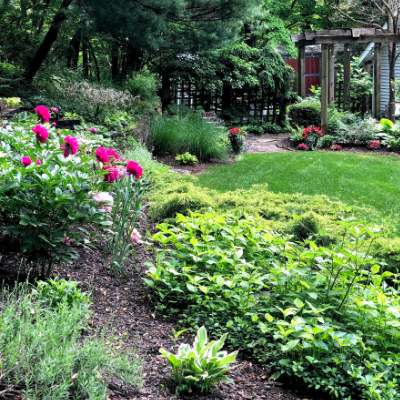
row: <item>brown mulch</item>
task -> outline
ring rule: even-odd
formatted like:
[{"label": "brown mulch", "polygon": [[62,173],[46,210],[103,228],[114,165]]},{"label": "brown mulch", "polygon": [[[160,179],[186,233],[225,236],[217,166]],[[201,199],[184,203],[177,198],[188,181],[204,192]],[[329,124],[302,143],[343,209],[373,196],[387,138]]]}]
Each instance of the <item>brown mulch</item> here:
[{"label": "brown mulch", "polygon": [[[397,153],[385,150],[370,150],[364,146],[359,146],[347,145],[343,144],[340,152],[355,153],[359,153],[376,154],[389,156],[400,157],[400,153]],[[289,138],[286,138],[281,141],[279,145],[283,148],[293,151],[303,151],[293,146]],[[325,152],[332,152],[332,150],[328,149],[317,148],[316,151]]]},{"label": "brown mulch", "polygon": [[174,171],[179,172],[185,172],[194,175],[199,174],[204,172],[206,168],[213,166],[220,166],[229,165],[235,163],[235,157],[230,157],[229,161],[225,162],[226,163],[220,162],[200,162],[194,165],[181,165],[176,161],[174,157],[170,157],[156,157],[156,160],[161,163],[172,167]]},{"label": "brown mulch", "polygon": [[[170,378],[171,372],[166,360],[159,358],[159,349],[162,347],[170,351],[176,350],[181,343],[193,343],[193,334],[186,332],[179,337],[175,345],[173,339],[173,329],[178,330],[177,326],[171,321],[156,315],[142,280],[146,275],[146,267],[143,263],[153,260],[153,251],[144,244],[135,245],[137,265],[131,264],[126,267],[127,280],[121,277],[110,277],[109,270],[103,268],[101,245],[99,242],[96,249],[77,249],[81,257],[72,264],[56,270],[52,275],[79,282],[82,291],[92,291],[91,299],[93,303],[91,309],[94,314],[92,322],[93,327],[103,326],[110,322],[116,333],[115,342],[123,339],[123,352],[135,347],[139,356],[144,362],[144,383],[139,392],[133,388],[123,385],[114,378],[109,385],[109,400],[139,400],[196,399],[208,400],[227,399],[307,400],[310,396],[297,394],[295,385],[283,389],[281,384],[270,379],[268,372],[250,361],[240,360],[239,366],[228,374],[235,384],[223,383],[209,395],[192,394],[175,396],[175,383]],[[19,254],[6,243],[0,241],[0,253],[2,257],[0,264],[0,279],[5,279],[10,285],[15,281],[17,273]],[[0,391],[5,388],[0,386]]]}]

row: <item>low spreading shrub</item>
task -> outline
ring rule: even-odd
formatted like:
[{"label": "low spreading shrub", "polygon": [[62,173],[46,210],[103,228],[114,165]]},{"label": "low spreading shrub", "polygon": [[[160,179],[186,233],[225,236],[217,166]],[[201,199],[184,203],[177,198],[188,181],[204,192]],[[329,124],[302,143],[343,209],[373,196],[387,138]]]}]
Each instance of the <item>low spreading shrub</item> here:
[{"label": "low spreading shrub", "polygon": [[334,144],[336,140],[335,137],[328,135],[321,137],[318,143],[318,146],[325,149],[329,148]]},{"label": "low spreading shrub", "polygon": [[159,313],[176,316],[181,324],[188,323],[195,328],[204,325],[213,338],[229,333],[228,344],[259,360],[274,371],[273,379],[277,379],[282,375],[303,381],[305,385],[336,399],[368,398],[395,399],[399,397],[400,361],[398,357],[400,346],[399,333],[400,299],[394,285],[398,279],[389,272],[380,273],[380,266],[369,256],[369,250],[380,234],[375,228],[353,228],[354,221],[342,221],[345,232],[337,246],[331,248],[319,247],[312,241],[307,241],[306,246],[294,244],[286,238],[268,231],[247,215],[194,214],[189,217],[178,215],[174,225],[161,224],[153,239],[161,245],[155,265],[150,265],[146,283],[151,289]]},{"label": "low spreading shrub", "polygon": [[10,295],[3,295],[0,311],[0,345],[1,349],[0,378],[3,396],[11,395],[15,386],[22,388],[24,398],[61,400],[71,398],[82,398],[94,400],[104,400],[108,397],[107,386],[113,376],[120,379],[126,384],[131,385],[139,389],[142,384],[142,361],[135,355],[135,351],[125,351],[123,356],[112,344],[116,338],[106,329],[98,329],[94,336],[89,330],[89,312],[87,304],[73,301],[70,305],[66,298],[68,306],[55,308],[44,307],[42,302],[37,300],[23,287]]},{"label": "low spreading shrub", "polygon": [[300,216],[295,216],[295,221],[292,227],[292,232],[296,240],[303,241],[310,238],[316,237],[320,230],[320,226],[321,222],[318,217],[316,213],[312,212],[308,212]]},{"label": "low spreading shrub", "polygon": [[228,146],[227,137],[224,129],[216,124],[205,121],[198,113],[190,112],[184,115],[166,116],[162,117],[160,116],[154,117],[151,123],[151,142],[154,154],[159,156],[174,155],[181,154],[187,152],[197,157],[200,161],[213,160],[226,160],[228,156]]},{"label": "low spreading shrub", "polygon": [[193,165],[198,163],[198,160],[196,156],[190,154],[190,153],[186,152],[184,154],[176,156],[175,159],[182,165]]},{"label": "low spreading shrub", "polygon": [[148,71],[146,70],[139,73],[135,73],[124,85],[129,92],[134,96],[139,96],[141,101],[150,102],[151,104],[155,104],[159,102],[159,99],[157,95],[157,91],[160,86],[159,82],[156,76]]}]

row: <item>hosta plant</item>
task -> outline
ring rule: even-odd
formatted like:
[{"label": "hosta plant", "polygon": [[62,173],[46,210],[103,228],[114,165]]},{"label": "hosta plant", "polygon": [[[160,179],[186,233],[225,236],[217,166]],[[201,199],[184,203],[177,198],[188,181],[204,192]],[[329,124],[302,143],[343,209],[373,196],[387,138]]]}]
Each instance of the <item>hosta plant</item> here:
[{"label": "hosta plant", "polygon": [[172,379],[177,383],[177,393],[184,392],[191,392],[196,389],[204,393],[209,392],[215,388],[215,384],[221,381],[232,383],[232,380],[224,375],[233,368],[228,365],[235,360],[238,352],[236,351],[229,354],[225,351],[220,351],[224,344],[227,334],[224,334],[219,340],[208,342],[207,333],[204,325],[198,331],[192,348],[187,344],[182,344],[179,348],[177,356],[163,349],[159,349],[163,358],[167,359],[173,371]]},{"label": "hosta plant", "polygon": [[193,165],[198,163],[198,160],[196,156],[194,155],[192,155],[188,152],[184,153],[184,154],[176,156],[175,159],[182,165]]}]

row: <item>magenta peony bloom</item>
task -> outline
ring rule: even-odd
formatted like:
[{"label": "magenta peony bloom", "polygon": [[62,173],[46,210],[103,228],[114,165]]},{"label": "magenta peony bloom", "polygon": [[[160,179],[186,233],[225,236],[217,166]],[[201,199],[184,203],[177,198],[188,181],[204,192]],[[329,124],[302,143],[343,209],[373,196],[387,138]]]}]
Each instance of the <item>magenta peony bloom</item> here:
[{"label": "magenta peony bloom", "polygon": [[42,164],[39,158],[37,158],[36,164],[39,166],[43,165]]},{"label": "magenta peony bloom", "polygon": [[108,212],[111,212],[112,208],[111,207],[113,204],[113,197],[109,194],[105,192],[99,192],[101,193],[96,193],[93,197],[93,199],[97,202],[107,202],[111,205],[110,206],[106,205],[99,206],[96,208],[101,209],[102,209]]},{"label": "magenta peony bloom", "polygon": [[35,133],[36,133],[36,139],[41,143],[45,143],[48,138],[49,134],[47,130],[44,126],[40,125],[36,125],[36,127],[31,130]]},{"label": "magenta peony bloom", "polygon": [[92,131],[90,132],[96,133],[99,131],[95,128],[93,126],[90,130]]},{"label": "magenta peony bloom", "polygon": [[56,127],[57,125],[58,124],[54,122],[53,121],[52,126]]},{"label": "magenta peony bloom", "polygon": [[35,112],[36,113],[38,114],[41,119],[41,123],[44,124],[44,122],[49,122],[49,120],[51,116],[50,112],[45,106],[41,105],[40,105],[36,107]]},{"label": "magenta peony bloom", "polygon": [[60,147],[63,151],[64,149],[64,157],[68,157],[70,154],[75,155],[77,152],[79,148],[78,139],[69,135],[67,136],[66,136],[63,143]]},{"label": "magenta peony bloom", "polygon": [[110,183],[117,180],[118,178],[118,172],[117,168],[110,166],[105,166],[104,165],[103,170],[108,171],[106,170],[110,171],[105,175],[105,180]]},{"label": "magenta peony bloom", "polygon": [[62,132],[60,131],[55,132],[59,135],[61,135]]},{"label": "magenta peony bloom", "polygon": [[32,161],[29,157],[26,156],[22,157],[22,159],[21,164],[26,167],[29,166],[32,162]]},{"label": "magenta peony bloom", "polygon": [[138,163],[134,161],[129,161],[127,165],[127,172],[134,175],[136,179],[139,179],[143,174],[142,169]]},{"label": "magenta peony bloom", "polygon": [[58,113],[59,109],[55,107],[53,107],[50,109],[56,113]]},{"label": "magenta peony bloom", "polygon": [[107,150],[102,147],[100,147],[96,150],[95,154],[98,160],[99,161],[103,163],[110,163],[110,160],[107,154]]},{"label": "magenta peony bloom", "polygon": [[86,127],[83,128],[85,132],[86,131],[89,129]]},{"label": "magenta peony bloom", "polygon": [[110,158],[111,162],[114,161],[119,160],[119,157],[117,153],[112,149],[107,149],[106,152],[107,156]]}]

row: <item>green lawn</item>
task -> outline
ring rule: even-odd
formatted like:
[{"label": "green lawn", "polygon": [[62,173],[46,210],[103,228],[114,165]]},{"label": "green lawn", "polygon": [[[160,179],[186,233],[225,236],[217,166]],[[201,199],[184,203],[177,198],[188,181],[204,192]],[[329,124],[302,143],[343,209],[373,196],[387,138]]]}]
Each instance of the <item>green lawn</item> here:
[{"label": "green lawn", "polygon": [[389,156],[381,156],[373,154],[360,154],[317,152],[289,152],[285,153],[245,154],[237,164],[209,168],[208,172],[199,176],[199,185],[222,191],[229,191],[242,188],[247,189],[252,185],[266,183],[272,192],[299,193],[311,195],[324,194],[333,200],[340,200],[350,205],[368,206],[372,207],[386,215],[392,214],[396,218],[400,212],[400,158]]}]

